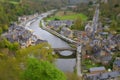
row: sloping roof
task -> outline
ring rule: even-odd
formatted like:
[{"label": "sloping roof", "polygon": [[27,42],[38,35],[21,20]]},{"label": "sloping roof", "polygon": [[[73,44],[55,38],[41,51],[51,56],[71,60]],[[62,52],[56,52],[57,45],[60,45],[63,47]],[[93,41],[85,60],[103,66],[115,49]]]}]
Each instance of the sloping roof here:
[{"label": "sloping roof", "polygon": [[55,26],[53,27],[58,26],[60,26],[64,24],[68,26],[68,27],[72,25],[73,25],[73,21],[71,20],[61,20],[59,21],[52,21],[47,24],[50,26]]},{"label": "sloping roof", "polygon": [[109,56],[105,56],[100,60],[105,61],[109,61],[113,58],[112,57],[111,55],[107,55]]},{"label": "sloping roof", "polygon": [[120,72],[116,71],[112,72],[109,72],[96,74],[87,74],[85,77],[87,78],[84,80],[105,80],[111,78],[115,78],[119,76],[120,76]]},{"label": "sloping roof", "polygon": [[115,60],[114,64],[118,66],[119,68],[120,66],[120,59],[116,59],[118,60]]},{"label": "sloping roof", "polygon": [[39,39],[34,43],[36,44],[40,44],[41,43],[46,42],[48,41]]},{"label": "sloping roof", "polygon": [[101,71],[106,70],[105,67],[96,67],[88,69],[91,71],[89,72],[96,71]]}]

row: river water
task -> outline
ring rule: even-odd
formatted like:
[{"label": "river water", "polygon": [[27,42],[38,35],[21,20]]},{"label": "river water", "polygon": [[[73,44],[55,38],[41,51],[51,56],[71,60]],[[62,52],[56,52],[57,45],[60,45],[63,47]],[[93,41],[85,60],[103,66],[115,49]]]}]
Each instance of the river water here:
[{"label": "river water", "polygon": [[[43,40],[47,40],[48,42],[52,47],[53,48],[57,48],[68,47],[66,48],[70,47],[66,42],[55,36],[44,30],[39,27],[39,23],[42,18],[40,16],[39,19],[38,19],[29,26],[29,28],[33,30],[33,34],[37,35],[37,37],[43,39]],[[64,59],[66,58],[62,59],[58,58],[59,59],[56,59],[55,63],[58,68],[65,72],[73,72],[74,70],[75,65],[76,63],[76,59],[74,58],[68,59]],[[68,51],[64,51],[66,52],[61,52],[61,54],[65,55],[69,55],[72,53]]]}]

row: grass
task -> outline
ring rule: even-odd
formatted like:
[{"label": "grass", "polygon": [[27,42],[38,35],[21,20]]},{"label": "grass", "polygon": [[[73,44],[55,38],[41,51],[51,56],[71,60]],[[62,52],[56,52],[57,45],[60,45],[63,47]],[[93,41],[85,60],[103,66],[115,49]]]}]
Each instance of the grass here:
[{"label": "grass", "polygon": [[87,16],[81,13],[77,13],[69,11],[66,11],[64,14],[64,11],[60,11],[56,13],[55,16],[53,16],[49,18],[46,19],[49,20],[53,20],[57,19],[62,20],[74,20],[78,18],[79,16],[82,20],[86,21],[87,20]]},{"label": "grass", "polygon": [[87,59],[83,61],[83,64],[87,67],[85,68],[89,69],[93,67],[97,67],[102,66],[100,64],[96,63],[95,63],[91,60],[89,59]]},{"label": "grass", "polygon": [[[13,0],[9,1],[6,2],[8,2],[12,4],[19,4],[19,2],[15,1],[11,1]],[[1,2],[5,2],[6,0],[0,0]]]}]

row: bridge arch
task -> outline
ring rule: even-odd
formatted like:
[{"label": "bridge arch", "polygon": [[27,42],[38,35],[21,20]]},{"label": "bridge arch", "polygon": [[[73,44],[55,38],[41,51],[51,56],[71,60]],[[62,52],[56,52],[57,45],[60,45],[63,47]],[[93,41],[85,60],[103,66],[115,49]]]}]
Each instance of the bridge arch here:
[{"label": "bridge arch", "polygon": [[[59,58],[64,58],[68,59],[71,58],[75,58],[76,56],[76,49],[72,48],[54,48],[55,55],[56,54],[57,54]],[[62,52],[66,52],[63,54],[66,54],[68,50],[69,51],[72,53],[69,55],[63,55]]]}]

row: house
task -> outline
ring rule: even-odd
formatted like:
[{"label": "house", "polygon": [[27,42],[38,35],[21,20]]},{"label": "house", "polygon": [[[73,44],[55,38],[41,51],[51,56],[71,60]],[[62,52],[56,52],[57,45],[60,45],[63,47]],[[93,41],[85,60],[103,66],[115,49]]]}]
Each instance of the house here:
[{"label": "house", "polygon": [[101,63],[105,65],[109,63],[112,59],[112,55],[108,52],[99,48],[94,47],[93,51],[94,49],[94,53],[93,58],[95,62]]},{"label": "house", "polygon": [[95,46],[95,45],[100,47],[102,44],[101,45],[101,40],[97,39],[94,39],[91,41],[94,46]]},{"label": "house", "polygon": [[62,27],[71,27],[73,25],[73,21],[71,20],[54,20],[56,21],[52,21],[48,23],[48,26],[52,27],[54,30],[58,30]]},{"label": "house", "polygon": [[119,48],[117,49],[120,50],[120,34],[116,34],[118,35],[113,35],[113,36],[109,38],[109,40],[112,45],[111,45],[115,50],[115,47]]},{"label": "house", "polygon": [[61,34],[69,38],[72,38],[73,36],[73,31],[68,28],[64,27],[61,29],[60,35]]},{"label": "house", "polygon": [[120,71],[120,57],[117,57],[113,64],[113,70],[118,71]]},{"label": "house", "polygon": [[78,41],[84,44],[87,44],[89,41],[89,39],[86,32],[84,31],[82,31],[74,30],[74,36],[76,36]]},{"label": "house", "polygon": [[84,80],[120,80],[119,78],[120,74],[120,72],[116,71],[112,71],[114,72],[106,72],[102,73],[90,74],[85,74],[84,76]]},{"label": "house", "polygon": [[88,22],[88,23],[85,27],[85,31],[89,33],[91,33],[93,31],[92,22]]},{"label": "house", "polygon": [[89,70],[91,74],[102,73],[106,72],[106,71],[105,67],[101,66],[103,67],[94,67],[89,69]]},{"label": "house", "polygon": [[38,44],[42,42],[44,40],[40,40],[36,37],[38,36],[33,35],[33,33],[29,30],[28,30],[23,27],[15,25],[12,25],[9,29],[7,35],[4,36],[9,40],[9,41],[13,43],[14,42],[18,42],[20,44],[21,48],[24,48],[29,46]]},{"label": "house", "polygon": [[48,41],[39,39],[35,42],[36,45],[42,43],[46,43]]},{"label": "house", "polygon": [[21,16],[23,17],[18,17],[18,22],[22,22],[27,20],[27,17],[25,16]]},{"label": "house", "polygon": [[77,9],[77,6],[73,5],[71,6],[67,6],[68,9],[73,9],[73,10]]}]

